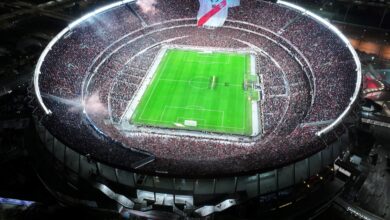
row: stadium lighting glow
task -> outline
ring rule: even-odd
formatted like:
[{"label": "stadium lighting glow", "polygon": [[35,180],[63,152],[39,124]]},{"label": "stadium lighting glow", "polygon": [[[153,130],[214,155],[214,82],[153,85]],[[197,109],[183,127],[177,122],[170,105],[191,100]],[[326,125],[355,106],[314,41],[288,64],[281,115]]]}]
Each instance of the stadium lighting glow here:
[{"label": "stadium lighting glow", "polygon": [[9,198],[0,197],[0,205],[8,205],[23,206],[27,207],[35,203],[34,201],[22,200],[17,199]]},{"label": "stadium lighting glow", "polygon": [[[361,86],[362,79],[361,66],[358,56],[356,52],[346,37],[335,26],[331,24],[325,19],[297,5],[284,1],[279,0],[277,3],[300,11],[304,14],[309,16],[315,19],[323,24],[336,34],[345,44],[348,48],[352,54],[356,64],[357,80],[354,93],[350,100],[350,102],[345,110],[334,121],[326,127],[316,133],[316,135],[320,136],[328,132],[341,123],[344,118],[350,111],[352,107],[358,96],[359,91]],[[50,114],[52,113],[50,109],[48,109],[42,99],[39,86],[39,76],[41,73],[40,69],[41,69],[43,61],[44,61],[46,56],[51,49],[53,45],[69,31],[87,19],[109,9],[134,1],[135,0],[123,0],[104,6],[93,11],[76,20],[70,24],[52,39],[42,53],[37,63],[36,67],[34,71],[34,89],[38,101],[45,113],[46,114]]]},{"label": "stadium lighting glow", "polygon": [[51,49],[53,45],[69,31],[85,20],[91,17],[104,11],[118,6],[124,4],[135,1],[133,0],[125,0],[107,5],[97,9],[94,11],[87,14],[76,20],[70,24],[59,33],[51,40],[42,53],[38,61],[34,71],[34,75],[33,79],[34,85],[34,90],[38,101],[45,113],[46,114],[50,114],[52,113],[50,109],[48,109],[42,99],[42,97],[39,86],[39,76],[41,73],[40,69],[41,69],[43,61],[44,61],[46,56]]},{"label": "stadium lighting glow", "polygon": [[[278,30],[255,23],[250,23],[245,17],[240,20],[226,20],[229,22],[223,28],[229,31],[222,33],[239,43],[240,48],[227,48],[229,44],[212,44],[200,47],[201,44],[191,45],[198,42],[193,41],[192,36],[198,37],[199,33],[191,10],[189,16],[181,16],[177,19],[165,20],[163,15],[156,23],[152,22],[146,24],[137,20],[136,25],[131,21],[127,26],[123,26],[124,30],[117,33],[114,30],[111,40],[106,41],[103,46],[98,48],[88,55],[87,61],[81,60],[74,62],[82,50],[78,51],[77,44],[66,44],[72,38],[84,33],[80,26],[93,26],[93,38],[97,33],[98,37],[106,36],[101,34],[100,30],[96,31],[95,21],[101,21],[106,25],[114,25],[110,20],[105,20],[101,15],[117,14],[117,9],[129,11],[124,4],[135,0],[123,0],[92,11],[71,23],[57,35],[53,39],[45,49],[40,58],[34,73],[34,86],[37,98],[46,114],[50,114],[51,110],[47,109],[40,93],[39,83],[45,83],[56,82],[58,78],[66,80],[66,86],[72,85],[72,77],[77,75],[77,92],[73,93],[73,89],[69,88],[73,99],[55,96],[57,87],[64,85],[55,83],[43,92],[43,98],[55,98],[59,103],[60,109],[46,103],[52,110],[54,115],[61,114],[63,110],[68,110],[70,116],[82,113],[81,122],[89,128],[73,126],[79,122],[72,117],[64,117],[62,121],[58,121],[56,117],[49,117],[55,123],[45,124],[40,121],[36,122],[42,129],[37,129],[40,137],[50,152],[71,152],[55,157],[64,165],[76,172],[84,179],[90,179],[91,175],[100,175],[96,182],[91,182],[93,187],[118,204],[120,213],[130,213],[134,207],[136,213],[139,207],[143,207],[146,201],[154,201],[157,205],[170,206],[180,213],[181,209],[176,209],[176,204],[184,205],[187,209],[200,216],[206,216],[215,212],[219,212],[238,204],[247,199],[253,199],[269,193],[275,193],[286,188],[303,182],[305,187],[315,187],[307,180],[314,174],[320,181],[324,178],[317,173],[325,168],[330,169],[328,165],[333,165],[335,160],[345,146],[339,145],[332,145],[326,146],[327,142],[319,145],[309,151],[296,151],[299,157],[293,158],[295,152],[281,150],[273,151],[273,147],[286,146],[291,143],[284,141],[282,136],[277,136],[281,140],[274,143],[261,141],[262,135],[253,135],[248,138],[243,135],[239,136],[240,133],[225,132],[216,134],[215,130],[205,130],[200,127],[202,117],[187,117],[178,120],[174,109],[181,109],[185,108],[186,112],[182,110],[181,114],[190,114],[189,109],[204,118],[205,112],[212,112],[216,109],[197,108],[199,105],[183,105],[159,104],[155,106],[147,107],[150,97],[155,95],[159,99],[164,101],[160,94],[169,95],[167,91],[161,92],[151,90],[149,98],[143,94],[147,94],[149,86],[168,84],[164,81],[159,83],[160,78],[169,79],[168,77],[152,77],[158,74],[172,74],[170,70],[162,71],[157,71],[159,64],[164,62],[166,66],[174,66],[162,60],[165,48],[176,49],[182,52],[189,49],[200,52],[202,56],[195,56],[188,61],[203,57],[208,62],[203,62],[202,69],[205,63],[213,67],[218,63],[226,67],[227,63],[223,62],[210,62],[212,56],[211,51],[217,51],[225,53],[243,53],[250,56],[251,60],[249,64],[252,76],[259,77],[256,84],[251,76],[242,83],[243,79],[235,80],[237,89],[248,88],[254,89],[255,84],[257,91],[264,91],[264,85],[260,82],[268,80],[268,73],[263,75],[260,71],[256,72],[256,61],[263,62],[277,69],[278,78],[283,81],[285,93],[273,92],[273,94],[282,96],[274,100],[281,100],[279,104],[274,106],[283,108],[286,104],[288,97],[296,90],[289,90],[288,69],[283,69],[290,62],[283,63],[278,61],[285,58],[291,59],[292,69],[300,72],[296,79],[310,79],[301,84],[294,85],[296,89],[304,88],[303,94],[306,108],[309,102],[313,103],[316,96],[316,81],[314,72],[309,61],[304,54],[305,50],[299,51],[300,44],[294,44],[281,34],[288,28]],[[286,3],[290,6],[276,5],[277,8],[285,8],[281,11],[294,11],[293,15],[307,18],[311,21],[316,20],[321,31],[325,29],[326,33],[334,37],[337,29],[332,30],[328,21],[315,17],[304,9],[299,9],[294,4]],[[141,119],[145,109],[150,110],[145,116],[150,114],[149,120],[157,115],[161,122],[166,121],[164,117],[170,118],[168,122],[171,126],[155,128],[154,123],[144,127],[140,126],[148,123],[140,123],[136,126],[130,121],[137,117],[132,117],[138,106],[140,114],[138,119]],[[206,85],[207,89],[215,89],[219,86],[228,86],[233,83],[223,84],[225,80],[218,84],[218,75],[220,71],[204,71],[211,74],[207,77],[196,81],[188,77],[184,83],[192,86],[200,84]],[[44,68],[50,65],[56,65],[56,63],[49,63],[52,57],[58,59],[62,58],[61,54],[62,44],[70,50],[76,48],[74,52],[62,62],[55,68],[55,73],[70,72],[75,75],[55,77],[51,78],[50,68]],[[262,128],[261,124],[264,120],[261,113],[261,93],[257,93],[260,98],[252,102],[252,119],[256,121],[257,129],[253,122],[252,129],[257,131]],[[332,124],[326,127],[330,132],[339,122],[332,120],[334,119],[341,121],[344,117],[339,113],[348,114],[348,110],[344,109],[349,103],[354,104],[354,98],[342,102],[341,108],[332,114],[331,120],[320,121]],[[222,201],[213,205],[194,202],[194,196],[201,195],[213,196],[217,193],[229,195]],[[126,88],[128,84],[119,82],[130,78],[121,78],[127,71],[119,72],[116,67],[120,66],[129,66],[128,72],[135,75],[140,74],[134,82],[139,82],[137,90],[133,91],[133,87]],[[115,182],[138,192],[130,197],[116,192],[109,182],[100,183],[100,180],[114,180]],[[262,38],[284,51],[285,56],[273,56],[272,47],[266,48],[254,42]],[[312,140],[317,140],[322,131],[326,136],[324,129],[314,134],[317,129],[304,136],[299,132],[293,136],[304,140],[309,137],[306,143],[313,144]],[[71,129],[70,134],[54,133],[52,129],[57,129],[56,124],[63,124]],[[69,68],[64,71],[63,67],[70,67],[77,66],[80,62],[83,67],[83,75],[77,71],[73,71]],[[247,192],[240,200],[228,199],[230,195],[234,196],[238,192]],[[347,42],[338,42],[338,46],[344,51],[352,48]],[[114,59],[119,64],[110,71],[105,71]],[[91,155],[90,150],[102,145],[108,146]],[[118,140],[111,132],[110,128],[122,133]],[[131,67],[137,67],[142,65],[146,68],[139,72],[132,71]],[[354,82],[355,78],[353,64],[346,69],[352,73]],[[115,98],[125,94],[130,96],[123,101]],[[230,71],[237,75],[241,69],[247,71],[247,66],[243,64],[239,71]],[[171,13],[171,7],[163,7],[160,12],[164,15],[166,9]],[[43,79],[39,82],[39,76],[41,72],[49,75]],[[107,80],[105,73],[115,75],[114,79]],[[99,96],[100,89],[107,84],[107,90]],[[233,103],[224,107],[239,107],[244,105]],[[166,32],[168,37],[154,39],[154,34],[164,36]],[[213,116],[209,115],[209,118],[219,118],[220,113],[214,112]],[[289,115],[286,109],[277,112],[284,115]],[[154,168],[151,173],[144,174],[143,170]],[[117,115],[115,111],[119,109],[116,103],[120,103],[121,112]],[[91,166],[97,168],[89,172],[83,172]],[[351,98],[353,92],[349,90],[345,97]],[[348,64],[352,64],[351,55],[348,52]],[[174,92],[178,94],[196,94],[191,92]],[[68,108],[68,103],[73,103],[75,110]],[[90,138],[84,138],[90,131],[94,133]],[[272,144],[270,151],[262,152],[265,148],[269,149],[268,143]],[[359,89],[361,78],[359,78],[355,89]],[[289,202],[281,205],[280,209],[293,203]],[[223,95],[219,95],[208,103],[214,102]],[[228,119],[241,118],[235,114]],[[360,63],[357,63],[356,71],[360,71]],[[63,138],[63,142],[56,138],[57,134]],[[92,44],[96,41],[87,41],[85,45]],[[141,45],[133,50],[131,45]],[[78,166],[68,161],[78,161]],[[312,150],[318,150],[317,154],[311,154]],[[132,18],[137,19],[133,10]],[[244,32],[248,39],[241,37]],[[282,178],[287,175],[295,178]],[[355,54],[353,48],[351,51],[355,59]],[[142,106],[143,96],[146,104]],[[77,94],[79,96],[74,99],[73,94]],[[79,131],[81,135],[72,135]],[[61,89],[60,96],[65,96]],[[265,163],[268,170],[263,170]],[[184,45],[176,44],[184,41]],[[178,77],[173,77],[171,78],[177,81]],[[172,159],[180,163],[172,163]],[[185,65],[180,60],[179,65]],[[182,79],[185,74],[179,74]],[[112,95],[118,91],[118,96]],[[116,155],[131,155],[129,157]],[[135,184],[141,181],[145,184]],[[47,54],[50,59],[45,60]],[[70,138],[75,139],[67,143]],[[214,150],[214,143],[218,149]],[[303,148],[307,144],[298,146]],[[185,68],[176,68],[180,71]],[[242,96],[250,101],[249,97]],[[206,166],[200,163],[205,161]],[[277,125],[282,124],[281,119]],[[283,5],[283,0],[278,3]],[[237,32],[241,35],[233,35]],[[277,40],[272,36],[278,36]],[[126,54],[120,53],[126,50]],[[180,57],[179,52],[175,56]],[[189,64],[192,68],[195,64]],[[107,126],[101,126],[103,122]],[[198,132],[201,128],[204,132]],[[191,195],[187,194],[191,189]],[[171,194],[164,192],[176,192]],[[197,69],[196,75],[200,73]],[[114,85],[115,79],[118,83]],[[79,85],[81,81],[81,92]],[[167,113],[173,115],[168,117]],[[54,46],[58,41],[59,45]],[[147,27],[147,31],[142,30]],[[185,45],[189,41],[190,45]],[[103,97],[103,101],[98,98]],[[329,28],[323,27],[324,24]],[[230,60],[232,54],[229,54]],[[133,83],[132,79],[128,81]],[[171,95],[168,99],[174,97]],[[164,105],[164,108],[158,107]],[[265,33],[273,33],[271,35]],[[321,88],[318,92],[322,92]],[[312,92],[310,97],[309,92]]]},{"label": "stadium lighting glow", "polygon": [[41,74],[40,70],[43,62],[46,56],[51,49],[54,44],[67,32],[68,32],[69,28],[67,27],[64,29],[51,40],[42,53],[39,59],[34,72],[34,88],[38,101],[46,114],[50,114],[52,113],[46,106],[43,102],[42,97],[40,92],[39,83],[39,75]]},{"label": "stadium lighting glow", "polygon": [[350,102],[345,110],[330,124],[326,127],[316,133],[317,137],[327,133],[341,123],[341,122],[347,115],[349,113],[357,98],[360,90],[362,79],[361,65],[360,61],[356,52],[347,38],[342,34],[340,30],[325,19],[297,5],[284,1],[279,0],[277,3],[293,8],[300,11],[306,15],[312,17],[323,24],[336,34],[345,44],[348,48],[352,54],[357,67],[356,71],[357,73],[357,80],[354,93],[350,100]]}]

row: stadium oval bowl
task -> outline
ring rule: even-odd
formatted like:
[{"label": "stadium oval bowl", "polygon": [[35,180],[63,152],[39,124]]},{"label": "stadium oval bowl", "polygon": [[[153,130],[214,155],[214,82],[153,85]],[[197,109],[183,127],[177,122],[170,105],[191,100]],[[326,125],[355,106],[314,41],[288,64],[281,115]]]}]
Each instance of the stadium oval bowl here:
[{"label": "stadium oval bowl", "polygon": [[[75,21],[57,35],[48,45],[39,59],[34,76],[34,91],[39,105],[35,112],[37,117],[36,128],[48,151],[72,171],[87,179],[98,176],[112,182],[152,192],[164,190],[173,191],[179,194],[219,194],[245,191],[250,197],[284,189],[317,174],[334,162],[346,145],[345,120],[353,109],[361,86],[361,67],[356,53],[348,41],[334,26],[312,13],[290,3],[279,1],[275,3],[256,1],[242,1],[240,7],[229,8],[229,16],[223,27],[212,29],[196,27],[196,16],[199,5],[195,0],[169,0],[146,6],[135,1],[121,1],[96,10]],[[161,48],[170,47],[215,48],[233,50],[249,50],[256,55],[256,70],[260,83],[261,98],[258,104],[261,133],[253,137],[241,137],[209,133],[204,135],[180,133],[166,129],[139,129],[135,132],[117,127],[129,103],[136,94]],[[103,192],[107,192],[106,188],[98,187]]]}]

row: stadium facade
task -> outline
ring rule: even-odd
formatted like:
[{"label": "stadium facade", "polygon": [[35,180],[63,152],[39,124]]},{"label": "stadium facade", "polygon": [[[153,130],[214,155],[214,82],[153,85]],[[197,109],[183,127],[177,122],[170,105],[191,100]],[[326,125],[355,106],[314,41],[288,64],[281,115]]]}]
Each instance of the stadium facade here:
[{"label": "stadium facade", "polygon": [[[221,28],[198,28],[196,16],[199,5],[196,1],[188,0],[183,1],[169,0],[146,5],[141,1],[121,1],[96,10],[73,22],[52,40],[42,54],[35,69],[34,80],[36,128],[44,147],[34,152],[41,162],[58,164],[52,168],[74,188],[83,189],[90,187],[105,196],[123,209],[147,211],[152,207],[170,207],[172,211],[181,216],[196,215],[205,216],[222,211],[241,203],[278,192],[289,192],[297,186],[318,177],[320,183],[325,174],[332,171],[332,165],[348,144],[348,119],[355,106],[361,83],[361,66],[355,51],[345,37],[327,21],[304,9],[287,2],[242,1],[240,6],[229,9],[229,17]],[[256,59],[256,73],[260,82],[255,85],[260,91],[260,100],[256,103],[259,111],[258,122],[262,130],[257,135],[248,137],[210,132],[176,133],[177,129],[141,127],[124,129],[122,118],[160,51],[165,46],[203,48],[223,48],[254,51]],[[80,197],[78,202],[94,207],[107,207],[107,205],[93,203],[91,197],[83,201]],[[75,202],[74,198],[55,192],[65,202]]]}]

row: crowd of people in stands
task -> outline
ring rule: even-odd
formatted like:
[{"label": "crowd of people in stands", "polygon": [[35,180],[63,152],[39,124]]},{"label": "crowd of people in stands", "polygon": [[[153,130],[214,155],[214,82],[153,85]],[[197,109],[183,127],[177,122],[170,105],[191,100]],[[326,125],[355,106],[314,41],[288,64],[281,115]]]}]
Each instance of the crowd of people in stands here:
[{"label": "crowd of people in stands", "polygon": [[[44,123],[52,133],[63,138],[63,142],[106,161],[112,160],[111,156],[105,153],[108,148],[120,155],[114,160],[126,165],[130,163],[120,143],[131,148],[139,148],[164,159],[154,163],[162,170],[169,170],[179,165],[196,173],[207,174],[203,167],[211,167],[222,172],[246,171],[252,169],[271,167],[292,161],[304,154],[310,154],[324,147],[323,142],[314,134],[326,125],[305,125],[309,123],[333,120],[337,118],[349,103],[356,84],[356,65],[349,50],[335,34],[318,22],[297,11],[265,1],[242,1],[241,6],[230,9],[228,19],[223,27],[212,29],[198,28],[196,24],[197,1],[185,0],[185,3],[173,1],[158,1],[151,12],[135,4],[121,6],[90,18],[66,33],[51,49],[42,64],[39,85],[42,94],[51,94],[44,97],[44,103],[53,113]],[[163,44],[226,48],[249,48],[256,52],[256,72],[262,80],[262,100],[258,102],[263,132],[261,138],[255,137],[243,142],[247,147],[237,142],[190,137],[137,133],[125,136],[112,124],[106,121],[118,122],[130,101],[136,93],[143,79]],[[82,95],[84,99],[93,94],[98,94],[100,104],[108,110],[101,112],[86,112],[93,124],[89,126],[81,107],[71,106],[73,102],[65,102],[60,100],[80,100]],[[101,131],[96,135],[91,134],[95,128]],[[331,132],[329,140],[333,140],[335,135]],[[153,171],[154,166],[144,168]],[[100,137],[101,132],[107,136]]]}]

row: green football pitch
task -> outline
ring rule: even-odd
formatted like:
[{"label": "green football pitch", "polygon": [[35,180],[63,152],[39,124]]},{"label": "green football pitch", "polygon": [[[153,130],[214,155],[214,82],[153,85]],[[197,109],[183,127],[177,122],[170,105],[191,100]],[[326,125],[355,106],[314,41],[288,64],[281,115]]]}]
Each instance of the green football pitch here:
[{"label": "green football pitch", "polygon": [[250,54],[244,53],[218,52],[211,52],[207,53],[195,50],[175,49],[167,49],[160,61],[155,72],[135,110],[130,120],[131,124],[156,127],[182,129],[242,135],[252,135],[252,108],[251,99],[253,96],[253,91],[244,89],[244,83],[250,76],[250,67],[251,63]]}]

